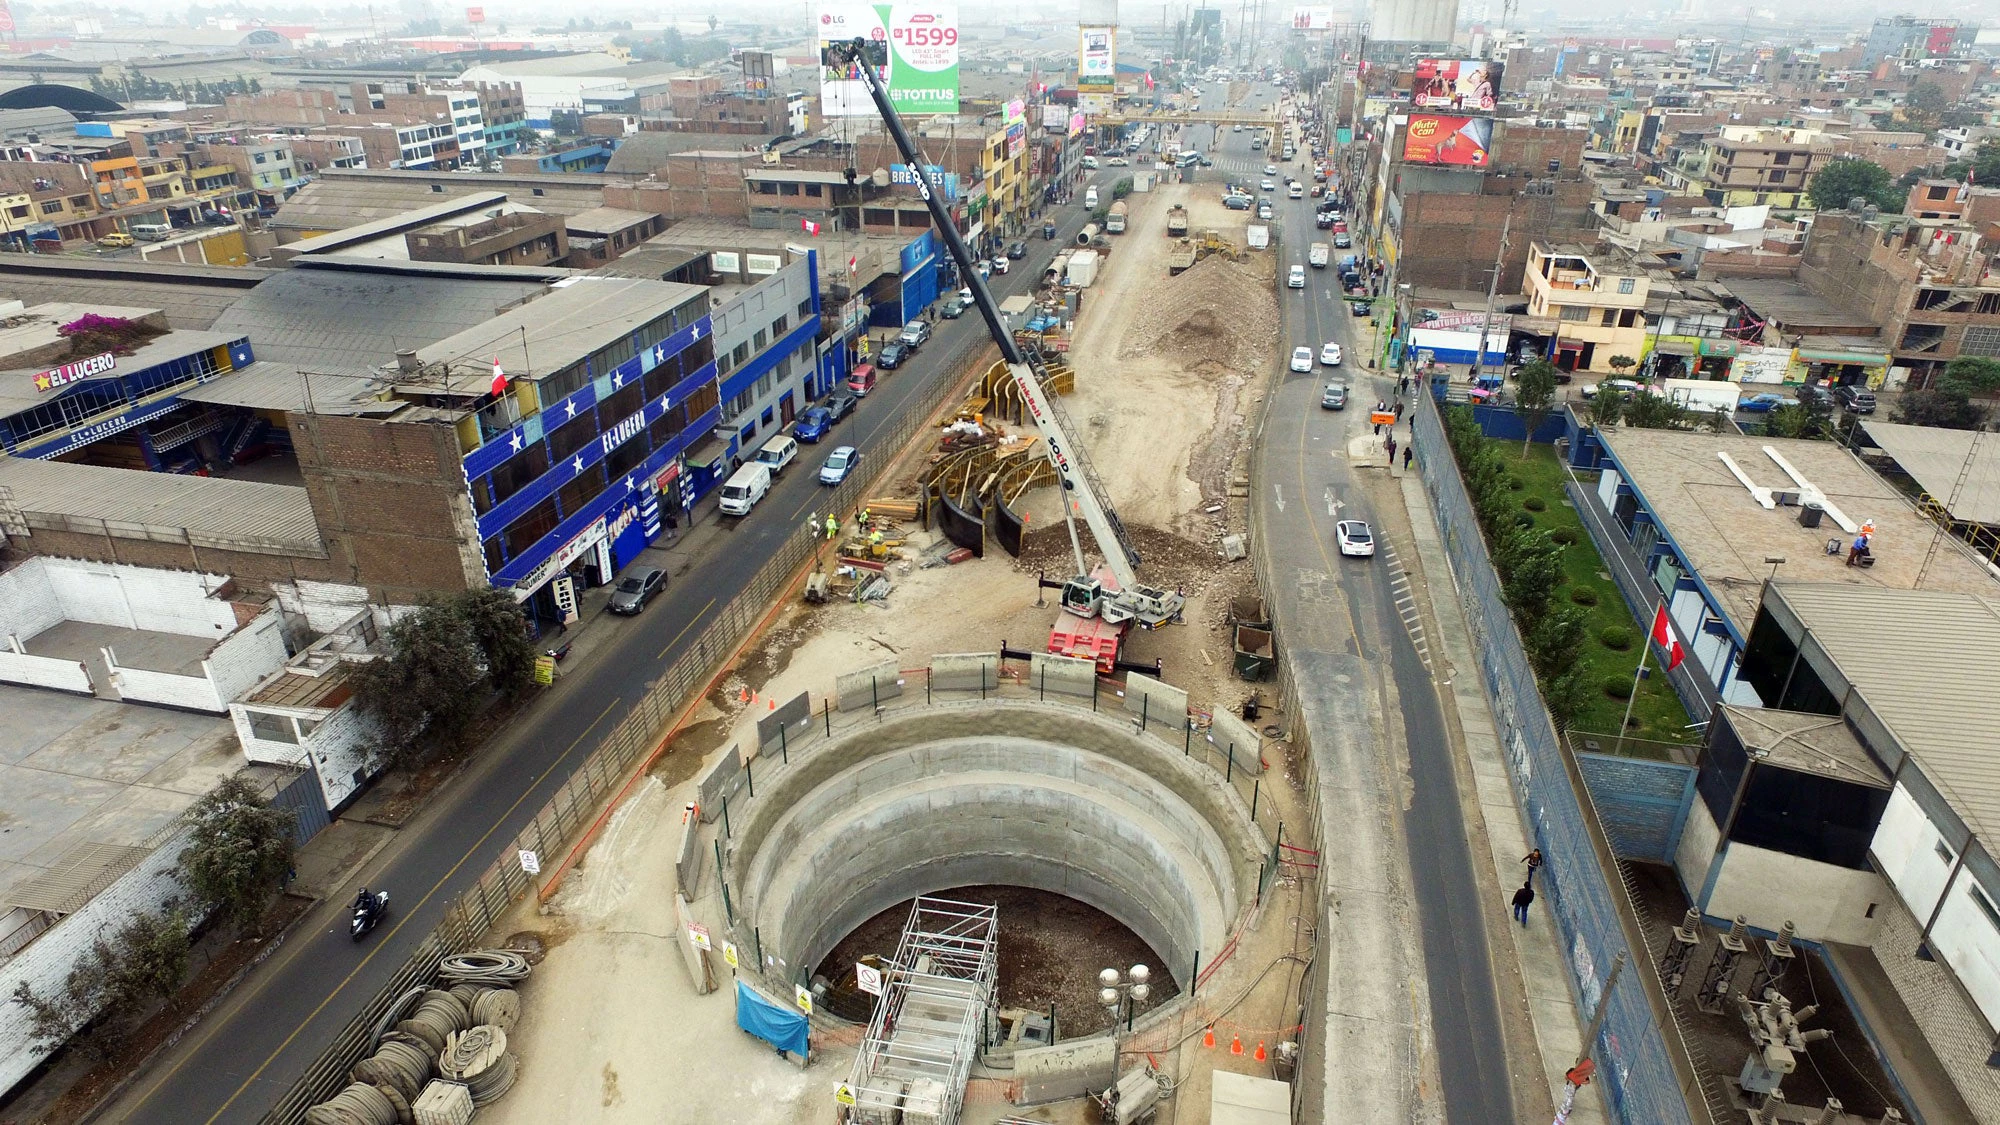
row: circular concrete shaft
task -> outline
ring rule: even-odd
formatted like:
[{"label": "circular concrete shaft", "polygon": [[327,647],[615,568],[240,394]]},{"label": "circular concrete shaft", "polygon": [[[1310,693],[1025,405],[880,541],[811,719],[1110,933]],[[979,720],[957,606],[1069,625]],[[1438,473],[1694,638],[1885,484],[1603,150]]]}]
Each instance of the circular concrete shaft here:
[{"label": "circular concrete shaft", "polygon": [[1254,894],[1266,843],[1237,794],[1218,775],[1154,736],[1137,732],[1123,716],[1101,715],[1060,704],[988,701],[913,708],[831,741],[792,750],[790,766],[759,762],[756,798],[732,844],[731,880],[744,928],[756,927],[765,953],[793,966],[815,966],[850,929],[892,904],[957,886],[1000,883],[1035,888],[1079,899],[1114,917],[1168,959],[1176,977],[1222,948]]}]

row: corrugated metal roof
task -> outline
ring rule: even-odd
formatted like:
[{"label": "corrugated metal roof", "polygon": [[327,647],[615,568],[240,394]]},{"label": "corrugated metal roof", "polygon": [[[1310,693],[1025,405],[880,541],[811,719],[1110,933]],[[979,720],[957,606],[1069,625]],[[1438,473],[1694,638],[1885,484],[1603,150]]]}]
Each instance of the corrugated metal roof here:
[{"label": "corrugated metal roof", "polygon": [[2000,439],[1989,433],[1863,420],[1863,430],[1931,496],[1943,502],[1954,519],[2000,525]]},{"label": "corrugated metal roof", "polygon": [[510,200],[565,217],[603,205],[603,176],[584,174],[533,177],[464,173],[439,173],[363,170],[336,170],[323,173],[288,199],[269,223],[273,229],[335,231],[477,192],[504,192]]},{"label": "corrugated metal roof", "polygon": [[533,278],[466,279],[404,270],[342,270],[298,268],[277,273],[244,296],[216,321],[218,328],[248,335],[260,361],[318,372],[355,375],[393,364],[397,350],[416,349],[493,319],[502,309],[546,290],[544,282]]},{"label": "corrugated metal roof", "polygon": [[396,401],[380,401],[369,396],[379,385],[374,379],[331,374],[307,374],[290,365],[257,362],[183,393],[181,399],[262,410],[305,410],[309,404],[313,413],[339,415],[391,414],[406,405]]},{"label": "corrugated metal roof", "polygon": [[2000,585],[1991,593],[1892,590],[1839,584],[1777,582],[1773,588],[1922,769],[1927,777],[1989,845],[2000,840],[2000,708],[1993,704],[1994,685],[2000,684]]},{"label": "corrugated metal roof", "polygon": [[0,456],[0,503],[19,512],[29,527],[57,528],[168,542],[185,541],[218,549],[324,557],[325,550],[304,487],[173,474]]},{"label": "corrugated metal roof", "polygon": [[46,259],[25,255],[0,255],[0,295],[40,302],[61,302],[93,307],[137,305],[163,310],[171,327],[180,330],[205,330],[250,288],[272,273],[268,269],[194,266],[180,263],[158,264],[124,260],[79,262],[73,259]]},{"label": "corrugated metal roof", "polygon": [[83,843],[65,852],[50,869],[15,886],[7,895],[7,905],[62,915],[72,914],[152,853],[152,848],[99,843]]},{"label": "corrugated metal roof", "polygon": [[[546,377],[706,292],[704,287],[641,279],[586,276],[570,279],[544,296],[508,310],[473,327],[418,350],[422,363],[454,365],[452,388],[457,392],[482,391],[491,380],[491,364],[497,360],[508,374],[538,379]],[[410,383],[414,388],[436,390],[437,383]]]}]

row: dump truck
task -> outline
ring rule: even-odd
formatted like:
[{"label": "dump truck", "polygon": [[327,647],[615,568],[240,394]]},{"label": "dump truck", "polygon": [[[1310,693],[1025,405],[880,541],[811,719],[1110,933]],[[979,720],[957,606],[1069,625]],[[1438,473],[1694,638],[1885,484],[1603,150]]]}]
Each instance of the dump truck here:
[{"label": "dump truck", "polygon": [[1122,234],[1126,231],[1128,208],[1127,203],[1121,200],[1112,204],[1108,213],[1105,225],[1106,232],[1110,234]]},{"label": "dump truck", "polygon": [[1191,239],[1181,238],[1176,241],[1169,251],[1168,264],[1170,275],[1178,275],[1194,265],[1198,258],[1197,247]]},{"label": "dump truck", "polygon": [[1188,231],[1189,218],[1187,209],[1181,205],[1174,205],[1167,213],[1167,235],[1172,238],[1180,238],[1185,237]]}]

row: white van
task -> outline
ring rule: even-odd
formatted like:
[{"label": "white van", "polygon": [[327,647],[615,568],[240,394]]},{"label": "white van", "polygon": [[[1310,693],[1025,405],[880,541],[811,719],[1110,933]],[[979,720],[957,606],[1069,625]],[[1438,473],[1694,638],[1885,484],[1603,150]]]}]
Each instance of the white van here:
[{"label": "white van", "polygon": [[1086,190],[1084,201],[1084,206],[1088,209],[1094,209],[1098,206],[1099,200],[1098,188],[1094,185],[1090,185]]},{"label": "white van", "polygon": [[163,241],[171,237],[174,229],[168,224],[150,224],[134,223],[129,226],[129,233],[137,239],[149,241]]},{"label": "white van", "polygon": [[772,479],[772,470],[768,465],[754,461],[740,467],[725,483],[720,491],[719,508],[724,515],[745,516],[768,493]]},{"label": "white van", "polygon": [[758,451],[753,460],[755,464],[766,466],[774,476],[778,474],[796,458],[799,447],[795,439],[789,435],[781,434],[767,441]]}]

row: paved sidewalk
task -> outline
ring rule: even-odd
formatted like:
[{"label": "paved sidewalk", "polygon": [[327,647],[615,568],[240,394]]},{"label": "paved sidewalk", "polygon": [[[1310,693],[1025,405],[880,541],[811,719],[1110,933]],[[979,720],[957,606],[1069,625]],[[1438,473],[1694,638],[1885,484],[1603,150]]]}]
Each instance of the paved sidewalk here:
[{"label": "paved sidewalk", "polygon": [[[1440,594],[1456,584],[1426,495],[1415,473],[1404,474],[1398,465],[1395,475],[1400,477],[1421,565],[1426,578],[1444,659],[1436,671],[1460,720],[1498,882],[1510,892],[1526,874],[1522,859],[1530,849],[1527,826],[1502,754],[1498,733],[1480,679],[1468,632],[1457,597]],[[1578,1056],[1586,1017],[1581,1011],[1556,925],[1538,900],[1526,928],[1514,923],[1510,914],[1505,925],[1528,1000],[1544,1072],[1554,1102],[1560,1106],[1565,1073]],[[1568,1121],[1573,1125],[1605,1125],[1610,1119],[1595,1083],[1580,1092]]]}]

